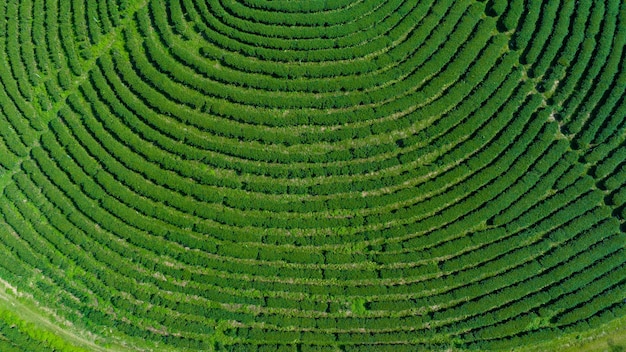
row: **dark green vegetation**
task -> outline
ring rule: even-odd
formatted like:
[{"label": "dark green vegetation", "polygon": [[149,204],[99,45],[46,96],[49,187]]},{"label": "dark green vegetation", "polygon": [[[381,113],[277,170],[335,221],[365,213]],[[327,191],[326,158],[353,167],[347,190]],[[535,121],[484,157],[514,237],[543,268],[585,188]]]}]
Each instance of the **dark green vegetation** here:
[{"label": "dark green vegetation", "polygon": [[[109,342],[111,349],[274,351],[386,351],[511,349],[596,330],[626,315],[626,1],[317,0],[0,0],[0,277],[8,293],[0,295],[0,351],[92,350]],[[10,305],[18,301],[54,314],[41,319],[65,321],[57,331]]]}]

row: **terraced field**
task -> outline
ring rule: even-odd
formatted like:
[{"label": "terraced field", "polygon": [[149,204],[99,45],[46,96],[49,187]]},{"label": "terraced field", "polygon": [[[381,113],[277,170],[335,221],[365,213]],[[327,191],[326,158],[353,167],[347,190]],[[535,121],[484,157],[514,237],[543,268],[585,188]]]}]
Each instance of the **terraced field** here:
[{"label": "terraced field", "polygon": [[491,350],[519,348],[558,349],[626,320],[626,1],[455,0],[0,0],[0,351],[356,351]]}]

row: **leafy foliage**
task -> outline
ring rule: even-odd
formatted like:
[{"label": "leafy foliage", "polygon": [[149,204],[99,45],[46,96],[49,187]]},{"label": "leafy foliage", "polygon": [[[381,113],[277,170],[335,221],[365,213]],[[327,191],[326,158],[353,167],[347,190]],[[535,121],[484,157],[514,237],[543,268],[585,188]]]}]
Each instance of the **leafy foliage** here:
[{"label": "leafy foliage", "polygon": [[[618,1],[426,0],[347,1],[185,0],[0,0],[0,278],[56,315],[105,340],[127,339],[137,349],[265,351],[384,351],[504,349],[544,342],[561,335],[595,329],[625,315],[626,71],[624,64],[626,3]],[[0,307],[0,350],[76,350],[80,348]]]}]

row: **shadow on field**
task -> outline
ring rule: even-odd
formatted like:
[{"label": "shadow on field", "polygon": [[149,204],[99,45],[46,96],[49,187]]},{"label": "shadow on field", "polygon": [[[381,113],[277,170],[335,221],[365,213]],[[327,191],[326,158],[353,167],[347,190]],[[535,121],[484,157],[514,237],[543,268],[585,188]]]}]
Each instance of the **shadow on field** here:
[{"label": "shadow on field", "polygon": [[616,344],[611,340],[609,340],[608,343],[608,347],[609,347],[608,351],[611,352],[626,352],[626,346],[620,344]]}]

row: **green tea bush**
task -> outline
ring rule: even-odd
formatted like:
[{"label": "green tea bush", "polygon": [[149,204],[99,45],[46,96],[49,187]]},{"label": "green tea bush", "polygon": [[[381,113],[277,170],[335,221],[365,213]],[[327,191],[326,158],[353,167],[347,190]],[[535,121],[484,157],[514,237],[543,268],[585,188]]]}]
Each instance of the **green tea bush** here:
[{"label": "green tea bush", "polygon": [[456,1],[444,0],[270,1],[120,0],[80,1],[0,0],[0,283],[0,350],[332,351],[515,350],[526,345],[539,350],[555,339],[569,345],[577,334],[596,334],[607,323],[623,319],[626,252],[623,247],[626,194],[624,24],[626,5],[618,1]]}]

